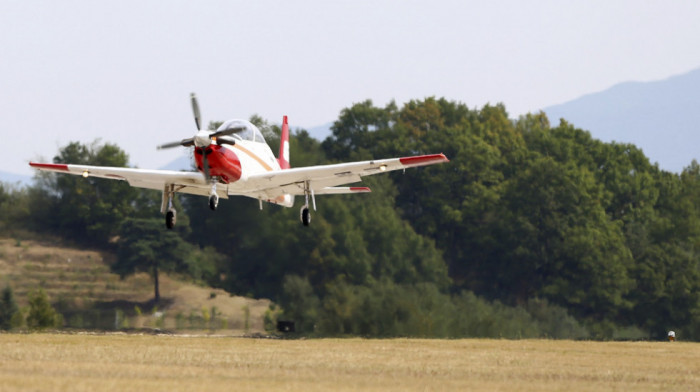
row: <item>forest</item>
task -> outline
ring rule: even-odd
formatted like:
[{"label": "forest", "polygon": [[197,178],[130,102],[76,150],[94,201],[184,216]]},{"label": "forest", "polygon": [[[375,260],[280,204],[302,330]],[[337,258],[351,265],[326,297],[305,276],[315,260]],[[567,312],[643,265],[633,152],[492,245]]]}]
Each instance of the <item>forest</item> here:
[{"label": "forest", "polygon": [[[364,183],[372,189],[371,194],[319,196],[312,224],[304,228],[299,221],[299,205],[289,209],[266,204],[261,212],[256,200],[235,197],[221,202],[216,212],[209,210],[206,198],[178,195],[178,224],[174,230],[166,230],[160,211],[161,193],[129,187],[124,182],[37,173],[33,186],[22,188],[0,183],[0,231],[13,227],[60,236],[76,245],[114,252],[118,257],[111,270],[125,276],[137,271],[177,273],[238,295],[272,299],[276,305],[270,310],[271,318],[294,321],[300,333],[307,336],[420,337],[452,338],[471,337],[601,339],[661,339],[671,329],[687,340],[700,340],[700,165],[693,160],[680,174],[663,171],[632,144],[603,143],[564,119],[548,119],[543,112],[511,119],[502,104],[474,108],[442,98],[425,98],[397,106],[394,102],[379,108],[369,100],[342,109],[327,140],[317,141],[304,130],[294,130],[290,143],[291,165],[298,166],[444,152],[450,163],[365,178]],[[53,162],[117,166],[128,166],[128,152],[113,144],[72,142],[59,150]],[[250,120],[260,127],[274,152],[279,145],[280,127],[254,115]]]}]

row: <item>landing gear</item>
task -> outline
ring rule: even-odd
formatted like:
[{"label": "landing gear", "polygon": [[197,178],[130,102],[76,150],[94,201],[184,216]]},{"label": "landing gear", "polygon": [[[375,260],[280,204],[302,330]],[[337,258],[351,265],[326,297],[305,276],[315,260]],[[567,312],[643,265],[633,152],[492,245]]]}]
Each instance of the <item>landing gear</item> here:
[{"label": "landing gear", "polygon": [[209,201],[209,206],[211,210],[215,211],[218,205],[219,198],[216,192],[216,189],[218,180],[216,177],[212,177],[211,180],[211,187]]},{"label": "landing gear", "polygon": [[304,206],[301,208],[300,215],[300,219],[303,225],[305,226],[309,226],[311,219],[311,215],[308,206]]},{"label": "landing gear", "polygon": [[169,229],[173,229],[176,223],[176,209],[172,208],[166,212],[166,227]]},{"label": "landing gear", "polygon": [[164,188],[161,209],[161,213],[165,213],[165,223],[167,229],[173,229],[176,223],[176,211],[173,205],[173,195],[176,190],[174,184],[167,184]]},{"label": "landing gear", "polygon": [[309,226],[311,219],[311,215],[309,209],[309,195],[311,198],[314,210],[316,210],[316,206],[314,194],[313,190],[310,187],[309,181],[306,181],[304,184],[305,203],[300,212],[300,220],[304,226]]}]

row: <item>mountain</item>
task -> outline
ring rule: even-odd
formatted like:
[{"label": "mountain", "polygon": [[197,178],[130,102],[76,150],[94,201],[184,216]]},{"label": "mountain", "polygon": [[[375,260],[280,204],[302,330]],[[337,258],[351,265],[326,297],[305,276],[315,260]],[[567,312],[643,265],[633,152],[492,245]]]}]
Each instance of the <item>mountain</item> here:
[{"label": "mountain", "polygon": [[191,156],[184,156],[184,155],[159,168],[161,170],[187,171],[194,171],[192,160]]},{"label": "mountain", "polygon": [[0,182],[7,184],[16,185],[19,187],[27,186],[31,185],[32,180],[32,176],[16,174],[12,173],[4,172],[0,171]]},{"label": "mountain", "polygon": [[604,91],[583,96],[575,100],[543,109],[553,125],[558,124],[558,119],[563,118],[578,128],[586,129],[596,138],[606,142],[631,143],[642,149],[650,161],[658,163],[660,168],[668,171],[679,172],[694,159],[700,160],[700,116],[700,68],[690,72],[663,80],[650,82],[627,82],[616,85]]},{"label": "mountain", "polygon": [[317,126],[312,127],[307,130],[310,136],[320,141],[322,141],[332,134],[331,128],[334,122],[330,122],[325,124]]}]

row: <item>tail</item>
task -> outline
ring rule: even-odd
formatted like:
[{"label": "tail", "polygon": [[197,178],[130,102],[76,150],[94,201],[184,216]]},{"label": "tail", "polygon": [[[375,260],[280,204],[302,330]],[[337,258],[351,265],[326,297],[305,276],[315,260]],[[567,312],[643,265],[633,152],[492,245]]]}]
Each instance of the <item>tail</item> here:
[{"label": "tail", "polygon": [[289,161],[289,130],[287,116],[283,116],[283,121],[281,133],[280,145],[280,149],[278,157],[278,162],[281,169],[288,169],[291,167]]}]

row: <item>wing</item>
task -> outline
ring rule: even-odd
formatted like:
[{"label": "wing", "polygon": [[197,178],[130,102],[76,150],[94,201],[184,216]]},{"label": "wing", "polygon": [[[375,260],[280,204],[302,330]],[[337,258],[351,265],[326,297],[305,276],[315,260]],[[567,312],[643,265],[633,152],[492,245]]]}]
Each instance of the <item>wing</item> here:
[{"label": "wing", "polygon": [[[178,192],[200,195],[209,195],[211,187],[206,182],[200,172],[186,172],[163,170],[149,170],[132,168],[112,167],[66,164],[59,164],[37,163],[31,162],[30,166],[42,171],[48,171],[79,175],[86,177],[94,177],[126,181],[132,186],[163,191],[166,185],[175,185]],[[216,190],[220,197],[227,198],[228,195],[224,186]]]},{"label": "wing", "polygon": [[[285,195],[303,195],[306,188],[317,194],[337,194],[370,192],[368,187],[338,187],[342,185],[360,182],[362,177],[397,170],[448,162],[444,154],[428,155],[315,166],[288,169],[251,175],[246,178],[217,188],[218,197],[226,198],[230,195],[242,195],[264,200],[272,200]],[[131,168],[94,166],[84,165],[36,163],[31,162],[30,166],[42,171],[48,171],[126,181],[132,186],[162,191],[168,185],[175,185],[177,192],[208,196],[211,188],[200,173],[162,170],[150,170]]]},{"label": "wing", "polygon": [[363,187],[348,187],[342,188],[336,186],[360,182],[362,177],[391,171],[442,163],[449,161],[444,154],[427,155],[356,162],[295,168],[278,171],[262,173],[248,176],[244,181],[240,181],[229,185],[228,190],[229,194],[235,194],[270,200],[285,194],[296,195],[304,195],[305,186],[316,194],[329,194],[369,192],[369,188]]}]

